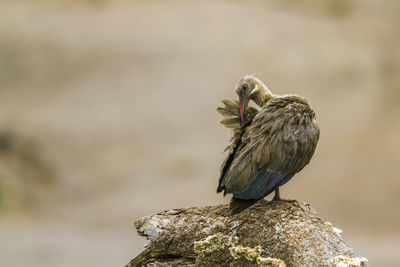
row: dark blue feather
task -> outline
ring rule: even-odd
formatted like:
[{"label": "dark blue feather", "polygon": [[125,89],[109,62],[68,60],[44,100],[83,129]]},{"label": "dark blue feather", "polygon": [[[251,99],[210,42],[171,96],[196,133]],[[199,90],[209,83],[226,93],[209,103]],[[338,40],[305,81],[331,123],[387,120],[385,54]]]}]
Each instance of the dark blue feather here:
[{"label": "dark blue feather", "polygon": [[264,197],[268,195],[274,191],[278,187],[282,184],[287,182],[293,175],[284,176],[280,174],[266,171],[264,170],[259,170],[254,176],[250,178],[248,186],[241,188],[241,190],[232,192],[235,198],[244,199],[259,199]]}]

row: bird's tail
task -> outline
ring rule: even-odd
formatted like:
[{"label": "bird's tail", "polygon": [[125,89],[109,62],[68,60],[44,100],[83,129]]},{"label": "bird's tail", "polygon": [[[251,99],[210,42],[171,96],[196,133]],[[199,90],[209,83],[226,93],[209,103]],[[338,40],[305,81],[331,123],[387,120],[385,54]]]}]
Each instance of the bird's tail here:
[{"label": "bird's tail", "polygon": [[232,214],[236,214],[239,213],[244,210],[256,203],[260,199],[251,199],[247,200],[239,199],[233,197],[231,200],[230,205],[230,209]]}]

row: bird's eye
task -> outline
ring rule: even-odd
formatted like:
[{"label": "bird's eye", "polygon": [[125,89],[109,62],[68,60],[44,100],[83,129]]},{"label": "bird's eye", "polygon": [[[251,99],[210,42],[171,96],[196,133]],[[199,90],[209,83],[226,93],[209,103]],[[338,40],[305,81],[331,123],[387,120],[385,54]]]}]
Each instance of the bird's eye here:
[{"label": "bird's eye", "polygon": [[243,87],[244,90],[247,90],[248,89],[248,85],[246,84],[244,84]]}]

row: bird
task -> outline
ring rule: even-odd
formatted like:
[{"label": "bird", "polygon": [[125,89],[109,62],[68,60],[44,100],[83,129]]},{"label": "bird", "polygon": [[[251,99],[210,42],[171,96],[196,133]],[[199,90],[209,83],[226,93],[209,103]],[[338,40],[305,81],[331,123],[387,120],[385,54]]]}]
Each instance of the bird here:
[{"label": "bird", "polygon": [[[319,126],[316,120],[315,113],[307,99],[301,96],[292,94],[280,95],[273,94],[263,82],[251,75],[246,75],[236,83],[236,92],[239,97],[238,101],[223,100],[225,107],[220,107],[216,110],[225,117],[221,122],[227,127],[233,129],[231,144],[227,147],[228,155],[222,165],[217,189],[217,193],[229,194],[233,195],[230,205],[232,214],[239,213],[275,191],[273,201],[281,200],[278,188],[288,182],[294,175],[302,170],[310,161],[316,149],[320,134]],[[249,101],[253,101],[260,109],[249,106]]]}]

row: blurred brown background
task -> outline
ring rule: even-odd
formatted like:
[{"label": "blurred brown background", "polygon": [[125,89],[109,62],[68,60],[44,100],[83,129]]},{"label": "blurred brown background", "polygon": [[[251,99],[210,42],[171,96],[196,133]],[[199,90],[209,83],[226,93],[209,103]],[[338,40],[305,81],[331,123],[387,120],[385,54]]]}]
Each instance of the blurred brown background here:
[{"label": "blurred brown background", "polygon": [[311,164],[282,189],[282,197],[310,203],[325,218],[344,231],[344,239],[375,266],[400,266],[400,181],[398,172],[400,161],[400,67],[399,0],[357,0],[201,1],[47,1],[9,1],[0,1],[0,266],[122,266],[142,250],[145,241],[133,231],[133,220],[163,209],[226,203],[230,200],[215,193],[221,161],[231,132],[218,123],[221,118],[215,110],[222,98],[236,98],[233,85],[245,74],[254,74],[266,83],[275,94],[296,93],[308,98],[316,111],[321,130],[320,142]]}]

